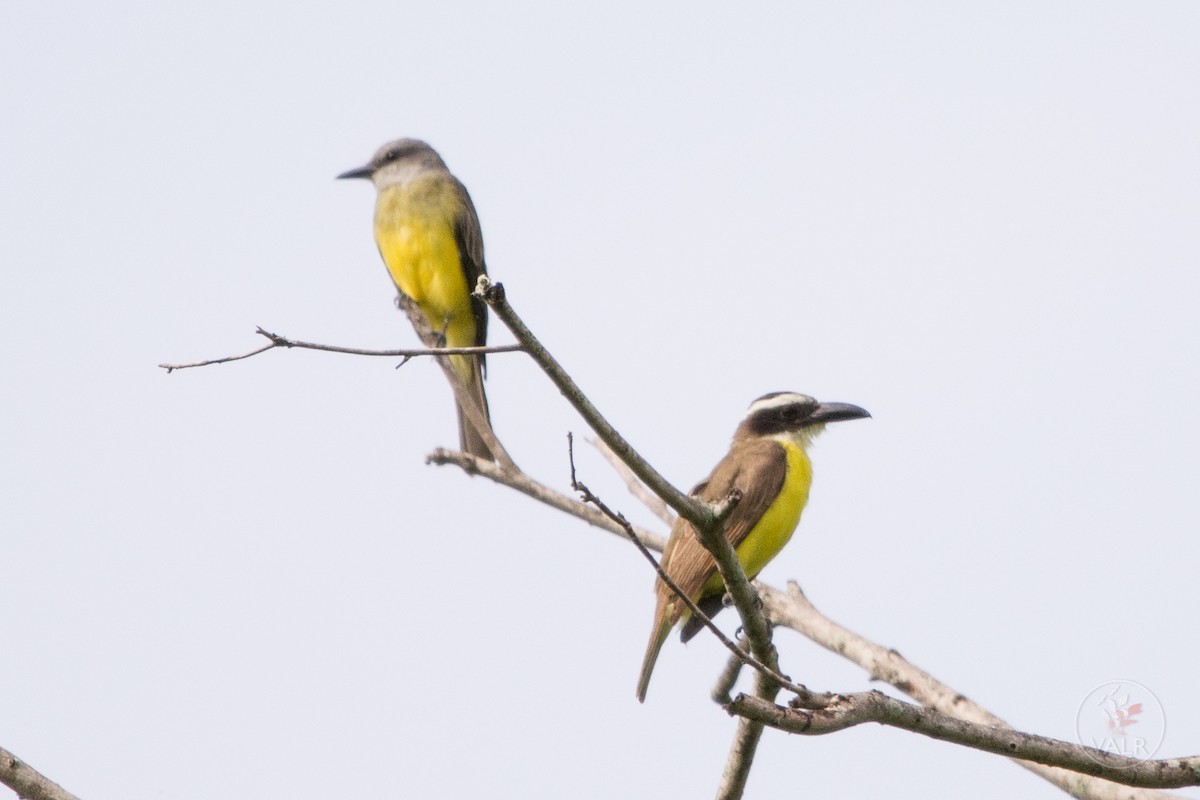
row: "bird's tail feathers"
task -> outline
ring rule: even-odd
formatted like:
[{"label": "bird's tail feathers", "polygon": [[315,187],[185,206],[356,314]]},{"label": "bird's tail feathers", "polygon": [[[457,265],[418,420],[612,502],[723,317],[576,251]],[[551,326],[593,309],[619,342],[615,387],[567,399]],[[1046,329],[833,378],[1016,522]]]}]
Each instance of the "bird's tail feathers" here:
[{"label": "bird's tail feathers", "polygon": [[[460,437],[460,449],[464,452],[491,461],[496,461],[497,459],[486,439],[476,428],[469,416],[460,403],[457,408]],[[472,357],[473,369],[466,384],[466,390],[473,399],[490,431],[490,414],[483,384],[481,361],[478,357]]]},{"label": "bird's tail feathers", "polygon": [[674,624],[671,611],[672,601],[660,595],[657,602],[654,625],[645,654],[637,686],[637,697],[640,702],[644,702],[649,682],[660,651]]}]

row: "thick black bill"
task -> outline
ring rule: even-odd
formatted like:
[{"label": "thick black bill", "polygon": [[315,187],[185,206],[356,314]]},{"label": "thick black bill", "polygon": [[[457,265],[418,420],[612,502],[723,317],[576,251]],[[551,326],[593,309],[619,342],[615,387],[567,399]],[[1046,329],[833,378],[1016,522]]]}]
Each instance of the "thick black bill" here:
[{"label": "thick black bill", "polygon": [[871,417],[870,413],[861,407],[846,403],[820,403],[808,419],[814,423],[825,423]]}]

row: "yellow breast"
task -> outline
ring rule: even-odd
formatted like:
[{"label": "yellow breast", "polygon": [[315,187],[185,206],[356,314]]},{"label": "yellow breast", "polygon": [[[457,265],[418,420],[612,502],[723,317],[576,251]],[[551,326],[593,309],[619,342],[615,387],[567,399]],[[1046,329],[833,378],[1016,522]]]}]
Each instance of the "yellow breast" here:
[{"label": "yellow breast", "polygon": [[[746,575],[752,579],[786,546],[795,531],[808,498],[812,477],[812,464],[804,449],[788,438],[779,442],[786,452],[787,471],[779,494],[735,551]],[[724,585],[719,573],[708,579],[701,592],[702,597],[723,593]]]},{"label": "yellow breast", "polygon": [[777,555],[789,541],[797,526],[808,498],[812,477],[811,461],[803,449],[791,441],[781,442],[787,454],[787,474],[777,499],[773,502],[736,551],[747,577],[753,578]]},{"label": "yellow breast", "polygon": [[398,289],[417,303],[435,330],[445,331],[448,346],[469,346],[475,344],[475,323],[467,284],[455,235],[455,222],[462,212],[461,199],[443,176],[435,174],[381,189],[377,200],[375,230],[377,244],[390,274]]}]

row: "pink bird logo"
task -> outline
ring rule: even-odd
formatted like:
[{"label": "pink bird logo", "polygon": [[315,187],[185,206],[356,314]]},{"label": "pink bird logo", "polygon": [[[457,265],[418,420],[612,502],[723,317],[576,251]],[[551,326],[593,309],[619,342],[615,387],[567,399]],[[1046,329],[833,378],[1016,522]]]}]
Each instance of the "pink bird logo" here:
[{"label": "pink bird logo", "polygon": [[1143,707],[1141,703],[1131,703],[1128,692],[1118,696],[1118,691],[1122,688],[1119,686],[1110,693],[1101,699],[1099,704],[1106,718],[1107,727],[1111,731],[1117,732],[1138,722],[1135,717],[1143,712]]}]

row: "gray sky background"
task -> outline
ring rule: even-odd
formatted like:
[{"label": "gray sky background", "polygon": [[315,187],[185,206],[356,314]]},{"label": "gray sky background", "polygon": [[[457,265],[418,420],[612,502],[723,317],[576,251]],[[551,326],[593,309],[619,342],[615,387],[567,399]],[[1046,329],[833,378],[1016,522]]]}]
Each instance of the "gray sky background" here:
[{"label": "gray sky background", "polygon": [[[255,325],[322,343],[384,348],[415,344],[370,236],[371,188],[332,180],[397,135],[427,138],[471,190],[483,223],[489,268],[519,311],[621,431],[680,486],[690,486],[716,463],[749,400],[783,388],[866,406],[875,419],[833,427],[816,445],[813,498],[793,544],[763,574],[774,585],[795,578],[827,614],[906,656],[1020,728],[1073,740],[1077,708],[1097,683],[1130,678],[1151,688],[1167,712],[1166,756],[1200,752],[1195,662],[1200,294],[1200,6],[1190,2],[706,4],[209,3],[186,6],[11,2],[0,13],[3,304],[0,529],[4,552],[0,743],[84,798],[341,797],[709,797],[718,783],[734,724],[706,698],[724,657],[712,640],[667,643],[644,707],[633,692],[652,612],[652,571],[629,545],[476,478],[423,464],[427,450],[456,442],[450,394],[435,366],[293,351],[168,376],[155,365],[252,350]],[[750,797],[1059,797],[1060,793],[1003,760],[874,726],[816,740],[767,733],[750,784]],[[492,357],[488,388],[496,427],[520,465],[566,491],[566,431],[586,432],[561,397],[522,355]],[[872,686],[861,672],[786,630],[777,637],[788,672],[815,690],[857,691]],[[579,454],[580,476],[635,519],[651,522],[594,453]]]}]

